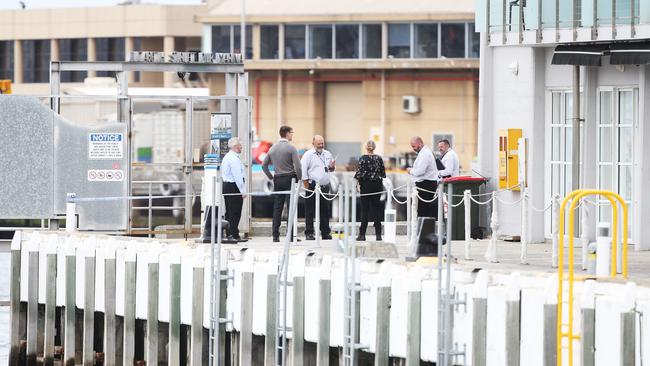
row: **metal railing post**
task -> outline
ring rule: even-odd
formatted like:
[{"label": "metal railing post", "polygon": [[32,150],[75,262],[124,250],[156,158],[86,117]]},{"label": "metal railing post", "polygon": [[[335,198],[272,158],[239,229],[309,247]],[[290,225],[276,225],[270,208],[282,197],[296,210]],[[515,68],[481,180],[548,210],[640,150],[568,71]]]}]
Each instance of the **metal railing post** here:
[{"label": "metal railing post", "polygon": [[543,38],[543,27],[544,29],[543,22],[543,1],[539,0],[538,1],[538,12],[537,16],[538,18],[538,22],[536,36],[536,40],[538,43],[542,42]]},{"label": "metal railing post", "polygon": [[491,5],[491,0],[486,0],[486,40],[488,45],[490,44],[491,40],[491,21],[490,17],[491,17],[490,11]]},{"label": "metal railing post", "polygon": [[633,38],[635,37],[635,0],[630,0],[630,37]]},{"label": "metal railing post", "polygon": [[316,183],[314,190],[315,208],[315,215],[314,230],[316,238],[316,242],[319,247],[321,244],[320,219],[321,221],[320,213],[321,201],[320,203],[321,197],[321,193],[322,195],[320,184]]},{"label": "metal railing post", "polygon": [[560,0],[555,0],[555,41],[559,43],[560,37],[560,9]]},{"label": "metal railing post", "polygon": [[592,0],[592,7],[593,11],[592,18],[592,32],[591,36],[592,40],[595,40],[598,36],[598,0]]},{"label": "metal railing post", "polygon": [[612,0],[612,16],[611,23],[612,31],[611,29],[612,35],[612,39],[616,39],[617,34],[617,30],[616,26],[617,22],[616,1],[617,0]]},{"label": "metal railing post", "polygon": [[148,187],[148,224],[147,228],[149,232],[147,237],[151,238],[152,236],[152,232],[151,234],[152,228],[152,182],[149,182]]},{"label": "metal railing post", "polygon": [[579,0],[573,0],[572,23],[572,37],[573,41],[577,41],[577,30],[579,18],[578,17],[578,10]]},{"label": "metal railing post", "polygon": [[66,210],[66,232],[74,232],[77,228],[76,205],[74,198],[76,198],[76,193],[67,193]]},{"label": "metal railing post", "polygon": [[[502,44],[506,45],[507,41],[507,22],[508,24],[507,17],[507,0],[502,0]],[[510,22],[511,24],[511,19]]]}]

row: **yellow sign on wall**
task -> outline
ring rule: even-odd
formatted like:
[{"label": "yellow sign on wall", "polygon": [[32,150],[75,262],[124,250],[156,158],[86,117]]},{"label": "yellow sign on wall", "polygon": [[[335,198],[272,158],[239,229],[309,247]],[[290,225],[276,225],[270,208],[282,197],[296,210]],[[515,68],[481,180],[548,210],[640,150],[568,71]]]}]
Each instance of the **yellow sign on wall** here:
[{"label": "yellow sign on wall", "polygon": [[518,142],[523,134],[522,129],[501,129],[499,133],[499,188],[507,188],[518,191],[519,177],[518,178],[519,150]]},{"label": "yellow sign on wall", "polygon": [[12,84],[11,80],[0,80],[0,94],[11,94],[12,92]]}]

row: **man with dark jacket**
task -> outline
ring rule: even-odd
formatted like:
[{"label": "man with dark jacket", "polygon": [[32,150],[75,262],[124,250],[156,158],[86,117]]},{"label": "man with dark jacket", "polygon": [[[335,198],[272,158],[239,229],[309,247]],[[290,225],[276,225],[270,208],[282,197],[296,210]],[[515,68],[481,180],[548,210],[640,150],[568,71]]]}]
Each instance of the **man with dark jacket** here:
[{"label": "man with dark jacket", "polygon": [[[282,126],[279,131],[280,139],[272,146],[263,162],[262,169],[266,176],[274,182],[274,191],[290,191],[292,182],[302,176],[301,165],[296,148],[290,143],[294,132],[292,128],[288,126]],[[287,202],[287,207],[290,207],[290,200],[288,194],[277,194],[274,198],[274,203],[272,227],[273,233],[273,241],[278,243],[280,234],[279,230],[285,201]],[[273,165],[274,169],[274,174],[270,172],[269,165]]]}]

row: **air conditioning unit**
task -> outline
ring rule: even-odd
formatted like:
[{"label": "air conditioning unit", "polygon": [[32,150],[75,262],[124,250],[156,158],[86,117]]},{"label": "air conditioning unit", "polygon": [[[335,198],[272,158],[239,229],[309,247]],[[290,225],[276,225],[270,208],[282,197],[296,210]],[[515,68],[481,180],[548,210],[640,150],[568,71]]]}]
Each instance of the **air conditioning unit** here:
[{"label": "air conditioning unit", "polygon": [[415,96],[403,96],[402,99],[402,105],[404,113],[408,113],[412,114],[420,112],[419,102],[419,98]]}]

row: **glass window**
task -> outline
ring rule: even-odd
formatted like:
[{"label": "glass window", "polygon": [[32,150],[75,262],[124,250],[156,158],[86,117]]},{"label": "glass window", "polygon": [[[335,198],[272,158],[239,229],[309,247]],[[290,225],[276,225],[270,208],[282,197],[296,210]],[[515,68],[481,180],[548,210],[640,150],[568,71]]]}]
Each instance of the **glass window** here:
[{"label": "glass window", "polygon": [[619,166],[618,179],[619,187],[618,191],[625,201],[632,201],[632,166],[628,165]]},{"label": "glass window", "polygon": [[44,83],[49,81],[50,51],[50,40],[28,40],[26,41],[22,41],[23,51],[23,77],[25,83]]},{"label": "glass window", "polygon": [[410,24],[388,24],[388,56],[396,58],[411,58],[410,49],[410,43],[411,35]]},{"label": "glass window", "polygon": [[279,49],[279,25],[260,25],[260,59],[278,59],[279,57],[278,49]]},{"label": "glass window", "polygon": [[454,58],[458,58],[465,57],[465,24],[441,24],[441,52],[443,57]]},{"label": "glass window", "polygon": [[353,58],[359,58],[359,25],[336,25],[336,44],[335,42],[336,50],[336,58],[346,59]]},{"label": "glass window", "polygon": [[305,31],[305,25],[285,25],[284,29],[285,45],[285,52],[284,57],[287,59],[304,59],[306,55],[305,54]]},{"label": "glass window", "polygon": [[[121,61],[125,60],[125,38],[96,38],[97,61]],[[96,76],[103,77],[113,76],[116,74],[113,72],[99,71]]]},{"label": "glass window", "polygon": [[634,117],[633,108],[634,110],[633,101],[633,93],[632,90],[620,91],[619,96],[619,125],[632,125]]},{"label": "glass window", "polygon": [[0,79],[14,79],[14,41],[0,41]]},{"label": "glass window", "polygon": [[[253,56],[252,33],[252,26],[248,25],[246,27],[246,43],[245,45],[246,49],[245,58],[250,60]],[[241,53],[240,33],[241,25],[236,25],[232,27],[234,32],[233,37],[233,44],[230,52],[235,53]]]},{"label": "glass window", "polygon": [[612,163],[612,127],[601,127],[599,141],[600,145],[599,158],[601,162],[607,162]]},{"label": "glass window", "polygon": [[599,121],[601,125],[612,125],[612,91],[602,91],[600,94],[600,117]]},{"label": "glass window", "polygon": [[309,41],[310,45],[309,50],[309,58],[332,58],[332,25],[326,24],[328,25],[309,25]]},{"label": "glass window", "polygon": [[551,160],[556,161],[560,160],[561,144],[561,127],[552,127],[552,153]]},{"label": "glass window", "polygon": [[414,44],[415,46],[415,58],[434,58],[438,57],[438,23],[430,24],[414,24],[415,38]]},{"label": "glass window", "polygon": [[609,190],[613,190],[612,183],[613,178],[612,173],[612,166],[610,165],[601,165],[600,167],[599,178],[599,187],[600,189]]},{"label": "glass window", "polygon": [[631,127],[619,127],[619,139],[618,144],[619,162],[626,163],[631,163],[632,161],[633,153],[632,149],[633,143],[633,133]]},{"label": "glass window", "polygon": [[[64,61],[87,61],[87,39],[58,39],[59,51],[59,60]],[[61,82],[83,82],[87,74],[85,71],[73,71],[71,72],[61,72]]]},{"label": "glass window", "polygon": [[469,51],[468,58],[480,58],[480,32],[476,32],[474,23],[468,23],[469,40],[469,44],[468,51]]},{"label": "glass window", "polygon": [[362,58],[382,58],[382,26],[379,24],[363,24],[362,27],[363,36],[362,38],[363,42],[362,49]]},{"label": "glass window", "polygon": [[212,53],[230,53],[231,25],[212,25]]}]

